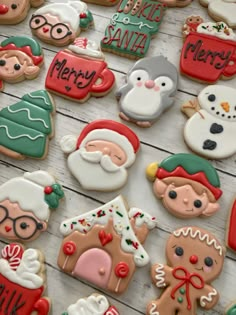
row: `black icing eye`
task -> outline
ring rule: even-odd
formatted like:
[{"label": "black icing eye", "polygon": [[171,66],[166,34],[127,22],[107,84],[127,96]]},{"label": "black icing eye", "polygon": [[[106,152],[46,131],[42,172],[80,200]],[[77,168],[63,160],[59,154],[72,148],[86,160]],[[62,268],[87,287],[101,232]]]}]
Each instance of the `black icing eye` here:
[{"label": "black icing eye", "polygon": [[161,85],[164,86],[167,84],[163,82]]},{"label": "black icing eye", "polygon": [[14,69],[18,71],[19,69],[20,71],[21,66],[19,64],[15,64],[14,67]]},{"label": "black icing eye", "polygon": [[175,250],[175,254],[178,256],[183,256],[184,252],[183,248],[181,247],[176,247]]},{"label": "black icing eye", "polygon": [[236,110],[236,105],[234,108],[235,112]]},{"label": "black icing eye", "polygon": [[140,81],[141,79],[141,77],[137,77],[137,80]]},{"label": "black icing eye", "polygon": [[17,5],[16,4],[12,4],[11,7],[13,10],[17,9]]},{"label": "black icing eye", "polygon": [[190,21],[191,22],[192,22],[192,18],[188,20]]},{"label": "black icing eye", "polygon": [[58,34],[62,33],[62,29],[61,28],[57,28],[57,32]]},{"label": "black icing eye", "polygon": [[177,197],[177,193],[174,191],[170,191],[169,194],[168,194],[171,199],[175,199]]},{"label": "black icing eye", "polygon": [[196,208],[200,208],[202,206],[202,202],[200,200],[196,200],[194,201],[194,205]]},{"label": "black icing eye", "polygon": [[215,110],[215,107],[211,107],[211,110]]},{"label": "black icing eye", "polygon": [[6,61],[4,60],[0,60],[0,66],[4,66],[6,63]]},{"label": "black icing eye", "polygon": [[25,230],[25,228],[26,230],[28,226],[27,223],[23,222],[20,224],[21,229]]},{"label": "black icing eye", "polygon": [[210,257],[206,257],[204,260],[205,265],[209,267],[211,267],[213,264],[213,259]]},{"label": "black icing eye", "polygon": [[40,19],[35,19],[34,23],[35,21],[35,24],[39,24],[40,23]]},{"label": "black icing eye", "polygon": [[43,228],[43,224],[41,223],[37,223],[37,228],[38,230],[42,230]]},{"label": "black icing eye", "polygon": [[214,102],[216,100],[216,96],[214,94],[210,94],[208,97],[208,99],[210,102]]},{"label": "black icing eye", "polygon": [[232,118],[230,117],[232,116],[228,116],[228,119]]}]

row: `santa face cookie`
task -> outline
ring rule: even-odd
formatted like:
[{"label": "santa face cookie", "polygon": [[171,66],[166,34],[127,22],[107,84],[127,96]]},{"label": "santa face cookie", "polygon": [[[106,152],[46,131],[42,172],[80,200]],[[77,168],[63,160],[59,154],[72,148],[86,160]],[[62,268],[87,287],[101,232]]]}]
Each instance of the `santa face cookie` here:
[{"label": "santa face cookie", "polygon": [[17,36],[4,40],[0,45],[0,91],[4,89],[3,82],[15,83],[22,81],[26,79],[33,79],[37,77],[40,71],[40,67],[43,63],[44,59],[43,56],[43,52],[41,47],[36,40],[29,37],[23,36]]},{"label": "santa face cookie", "polygon": [[166,5],[156,1],[150,0],[146,0],[143,2],[140,0],[121,0],[119,4],[116,12],[112,17],[110,23],[105,31],[105,35],[102,40],[101,43],[102,50],[110,52],[122,56],[133,59],[138,59],[144,57],[148,50],[151,39],[158,31],[163,18]]},{"label": "santa face cookie", "polygon": [[119,313],[115,306],[111,306],[110,307],[109,302],[105,296],[98,294],[93,294],[88,297],[79,299],[75,304],[69,306],[69,307],[66,312],[65,312],[61,315],[79,315],[83,314],[90,315],[119,315]]},{"label": "santa face cookie", "polygon": [[33,34],[43,41],[50,44],[57,46],[65,46],[74,41],[81,31],[82,30],[86,30],[89,26],[93,24],[93,17],[91,13],[87,8],[87,6],[84,2],[80,1],[70,1],[67,3],[57,3],[49,4],[35,11],[31,18],[30,23],[30,27]]},{"label": "santa face cookie", "polygon": [[155,219],[140,209],[134,208],[129,209],[126,201],[120,195],[106,204],[96,209],[82,215],[63,221],[60,227],[60,232],[64,236],[58,258],[58,265],[63,271],[76,277],[84,279],[97,286],[113,293],[120,294],[124,292],[127,288],[137,267],[142,267],[148,264],[149,258],[146,252],[141,244],[144,242],[150,230],[156,227],[156,223]]},{"label": "santa face cookie", "polygon": [[214,20],[219,21],[223,21],[233,28],[236,28],[236,14],[235,16],[236,8],[236,1],[234,0],[200,0],[200,3],[204,6],[208,7],[208,12],[209,14]]},{"label": "santa face cookie", "polygon": [[183,104],[181,109],[189,118],[184,128],[184,139],[189,148],[198,154],[211,159],[219,159],[226,158],[232,155],[236,152],[236,146],[234,136],[236,129],[236,109],[235,105],[236,89],[229,87],[218,85],[210,85],[202,90],[196,99]]},{"label": "santa face cookie", "polygon": [[0,24],[17,24],[24,20],[30,8],[30,6],[34,7],[38,7],[44,3],[44,0],[1,0],[0,5]]},{"label": "santa face cookie", "polygon": [[219,294],[215,288],[210,283],[219,276],[223,267],[225,250],[214,236],[207,231],[196,227],[185,227],[173,232],[168,241],[166,247],[166,254],[168,265],[158,264],[152,265],[151,277],[154,284],[159,288],[165,289],[159,299],[150,302],[147,307],[146,315],[162,314],[175,315],[183,315],[196,314],[198,301],[203,309],[207,310],[213,308],[219,300]]},{"label": "santa face cookie", "polygon": [[86,38],[77,38],[73,44],[68,47],[68,49],[61,51],[57,54],[51,64],[47,74],[45,85],[48,90],[61,96],[80,103],[85,102],[90,96],[101,97],[109,93],[113,87],[115,82],[115,77],[112,71],[108,69],[108,65],[104,60],[104,56],[97,44],[93,41],[89,40]]},{"label": "santa face cookie", "polygon": [[21,245],[13,243],[8,245],[7,245],[2,249],[0,262],[1,296],[1,310],[2,314],[29,315],[33,314],[48,315],[50,311],[50,300],[46,297],[42,297],[46,286],[45,279],[45,273],[44,258],[41,252],[32,248],[26,249]]},{"label": "santa face cookie", "polygon": [[177,90],[178,80],[178,74],[176,68],[162,56],[156,56],[158,57],[145,58],[137,62],[128,73],[127,78],[127,83],[118,90],[116,94],[119,101],[120,113],[121,118],[127,121],[131,121],[142,127],[150,127],[155,120],[160,116],[162,112],[169,108],[174,102],[174,96]]},{"label": "santa face cookie", "polygon": [[222,193],[220,189],[220,181],[217,172],[208,161],[192,154],[176,154],[165,159],[158,165],[157,163],[153,163],[148,166],[146,172],[149,179],[154,182],[153,187],[154,194],[160,199],[166,209],[176,216],[185,219],[200,216],[212,216],[219,208],[217,201],[220,197]]},{"label": "santa face cookie", "polygon": [[188,5],[193,1],[191,0],[158,0],[161,2],[165,4],[169,7],[184,7]]},{"label": "santa face cookie", "polygon": [[84,189],[102,191],[112,191],[121,188],[127,181],[128,174],[126,169],[132,165],[135,162],[136,154],[139,149],[140,143],[138,138],[134,132],[126,126],[118,122],[110,120],[96,120],[86,126],[82,131],[79,137],[71,136],[67,136],[63,137],[60,144],[63,151],[64,152],[69,154],[67,162],[71,172],[76,178]]},{"label": "santa face cookie", "polygon": [[36,171],[31,173],[25,173],[23,177],[19,177],[11,179],[2,185],[0,187],[0,236],[10,240],[31,241],[37,238],[41,233],[47,229],[48,222],[50,215],[50,209],[56,209],[59,205],[59,200],[65,196],[60,185],[56,183],[54,178],[48,173],[44,171]]},{"label": "santa face cookie", "polygon": [[236,74],[236,36],[231,28],[230,28],[223,22],[206,22],[205,24],[200,16],[192,16],[188,17],[183,28],[183,36],[185,40],[181,53],[180,66],[181,73],[195,80],[202,82],[213,83],[221,79],[228,79],[233,78]]}]

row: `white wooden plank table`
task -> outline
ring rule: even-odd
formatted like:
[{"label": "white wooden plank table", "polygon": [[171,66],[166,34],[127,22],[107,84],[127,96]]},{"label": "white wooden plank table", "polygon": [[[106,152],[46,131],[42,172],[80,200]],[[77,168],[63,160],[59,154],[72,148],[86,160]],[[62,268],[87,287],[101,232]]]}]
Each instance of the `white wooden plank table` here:
[{"label": "white wooden plank table", "polygon": [[[62,220],[84,213],[110,200],[121,193],[127,198],[129,205],[139,207],[156,217],[158,221],[158,228],[151,232],[146,242],[145,247],[151,258],[151,263],[160,262],[165,263],[165,243],[171,231],[185,225],[194,225],[211,230],[223,243],[225,238],[225,230],[229,207],[235,191],[236,183],[236,155],[224,160],[212,162],[218,171],[224,193],[220,201],[221,209],[217,214],[210,218],[204,219],[181,220],[174,217],[167,212],[153,194],[151,184],[145,177],[145,168],[150,162],[160,161],[173,153],[190,152],[183,141],[182,133],[186,118],[180,111],[181,104],[201,91],[204,86],[181,76],[175,104],[172,108],[162,115],[159,121],[149,129],[143,129],[130,125],[140,138],[142,144],[136,162],[129,171],[129,179],[125,187],[119,191],[108,193],[103,193],[84,191],[69,172],[66,166],[66,160],[58,144],[62,136],[68,134],[78,134],[87,123],[99,118],[119,120],[117,103],[113,92],[100,99],[92,98],[82,105],[55,96],[57,107],[57,112],[55,120],[56,130],[55,138],[51,140],[48,157],[42,161],[27,159],[23,161],[16,161],[0,154],[0,185],[11,178],[22,175],[24,171],[32,171],[40,169],[52,172],[64,187],[66,197],[57,210],[52,213],[49,223],[49,228],[36,240],[28,245],[45,251],[48,283],[47,294],[53,301],[52,315],[60,315],[67,309],[68,305],[73,303],[79,298],[89,295],[97,289],[84,281],[79,280],[62,273],[57,266],[57,257],[62,239],[58,229]],[[182,45],[181,28],[186,17],[190,15],[202,15],[206,21],[211,20],[204,8],[196,0],[186,8],[178,9],[169,9],[166,13],[158,35],[152,40],[147,57],[162,54],[178,67],[180,52]],[[151,266],[147,266],[138,270],[125,294],[117,296],[106,293],[112,303],[118,307],[122,315],[130,315],[145,314],[146,303],[159,295],[161,291],[154,287],[151,283],[149,272]],[[43,88],[48,67],[59,48],[42,43],[45,57],[45,63],[38,78],[32,81],[25,81],[16,85],[5,84],[5,90],[0,95],[0,108],[13,104],[24,94]],[[199,309],[198,314],[224,314],[224,307],[236,298],[236,255],[228,250],[223,271],[214,285],[221,293],[221,298],[217,306],[211,311],[206,312]],[[111,16],[115,10],[115,7],[106,8],[94,5],[88,5],[94,16],[95,24],[94,28],[80,34],[94,40],[100,41]],[[124,82],[124,75],[135,62],[112,54],[105,53],[109,67],[114,71],[116,78],[116,86],[114,90]],[[22,34],[32,36],[28,24],[30,13],[25,21],[15,26],[6,26],[0,25],[0,41],[10,36]],[[236,87],[236,78],[229,81],[217,83]],[[6,240],[0,239],[0,251],[6,243]]]}]

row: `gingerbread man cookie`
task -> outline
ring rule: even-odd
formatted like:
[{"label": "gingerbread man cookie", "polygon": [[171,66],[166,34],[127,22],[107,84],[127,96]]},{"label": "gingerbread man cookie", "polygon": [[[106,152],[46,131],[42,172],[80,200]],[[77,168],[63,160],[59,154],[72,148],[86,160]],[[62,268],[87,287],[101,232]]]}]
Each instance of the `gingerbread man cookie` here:
[{"label": "gingerbread man cookie", "polygon": [[152,265],[151,275],[153,283],[159,288],[165,289],[159,299],[151,301],[148,305],[146,315],[195,315],[197,310],[197,305],[199,301],[200,306],[206,310],[212,309],[217,303],[219,298],[219,294],[215,288],[210,283],[219,276],[223,267],[225,250],[214,236],[207,231],[196,227],[184,227],[173,232],[167,242],[166,249],[167,265],[159,264]]},{"label": "gingerbread man cookie", "polygon": [[50,300],[46,297],[42,297],[46,286],[45,279],[45,273],[44,258],[41,252],[33,248],[25,249],[22,245],[13,243],[4,247],[1,252],[0,267],[0,276],[1,290],[0,294],[1,298],[1,314],[11,315],[31,315],[33,314],[48,315],[50,311]]},{"label": "gingerbread man cookie", "polygon": [[153,187],[154,193],[162,202],[166,209],[176,216],[182,218],[190,218],[200,216],[212,216],[219,208],[217,201],[220,197],[222,193],[220,189],[220,181],[217,173],[213,166],[206,160],[195,155],[182,153],[170,156],[162,161],[159,165],[156,162],[152,163],[148,166],[146,171],[148,179],[154,182]]}]

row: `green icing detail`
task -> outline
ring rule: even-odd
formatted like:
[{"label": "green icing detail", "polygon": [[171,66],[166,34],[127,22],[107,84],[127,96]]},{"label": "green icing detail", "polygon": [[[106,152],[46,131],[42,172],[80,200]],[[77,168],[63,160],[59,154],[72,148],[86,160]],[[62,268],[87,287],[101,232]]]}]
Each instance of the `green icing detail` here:
[{"label": "green icing detail", "polygon": [[54,109],[51,97],[49,93],[45,90],[41,90],[33,92],[27,94],[22,97],[22,100],[24,100],[28,102],[38,106],[48,111],[52,112]]},{"label": "green icing detail", "polygon": [[178,302],[181,303],[183,302],[183,298],[182,297],[178,297]]},{"label": "green icing detail", "polygon": [[186,289],[182,288],[178,291],[182,294],[185,294],[185,290]]},{"label": "green icing detail", "polygon": [[16,45],[17,47],[21,48],[25,46],[30,46],[32,51],[35,56],[39,56],[42,55],[42,51],[41,47],[37,41],[32,38],[25,36],[14,36],[16,37],[11,37],[3,41],[1,44],[2,47],[7,46],[7,45],[12,43]]},{"label": "green icing detail", "polygon": [[88,28],[91,23],[92,25],[93,19],[92,13],[89,10],[87,11],[86,12],[87,17],[85,18],[80,18],[80,26],[82,29],[86,29]]},{"label": "green icing detail", "polygon": [[159,164],[159,166],[169,172],[171,172],[176,168],[181,165],[185,171],[189,174],[194,174],[200,172],[204,172],[208,180],[211,184],[212,185],[216,187],[220,187],[220,182],[219,177],[216,171],[212,165],[206,160],[202,158],[192,154],[179,153],[181,154],[177,154],[170,156],[164,160]]},{"label": "green icing detail", "polygon": [[234,305],[228,309],[226,313],[226,315],[236,315],[236,305]]},{"label": "green icing detail", "polygon": [[68,312],[64,312],[64,313],[61,314],[63,315],[69,315]]},{"label": "green icing detail", "polygon": [[[53,184],[52,186],[53,192],[49,194],[45,194],[45,200],[47,204],[48,204],[50,208],[55,209],[59,206],[59,203],[60,199],[64,197],[64,193],[62,189],[61,185],[57,184]],[[78,222],[74,223],[75,224]]]}]

